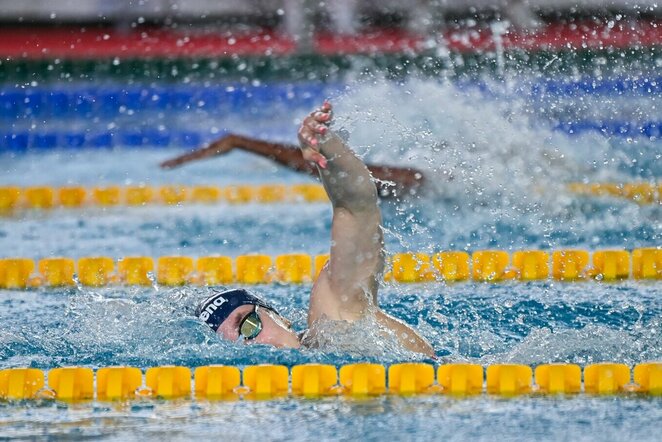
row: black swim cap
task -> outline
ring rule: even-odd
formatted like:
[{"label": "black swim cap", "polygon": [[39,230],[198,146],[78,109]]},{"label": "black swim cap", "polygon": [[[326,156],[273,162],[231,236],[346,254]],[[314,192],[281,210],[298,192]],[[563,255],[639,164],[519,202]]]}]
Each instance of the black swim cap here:
[{"label": "black swim cap", "polygon": [[214,295],[208,298],[201,303],[196,310],[196,316],[207,324],[215,331],[217,331],[222,322],[229,317],[232,312],[238,307],[244,305],[255,305],[277,312],[274,308],[255,295],[244,289],[234,289],[221,292],[215,291]]}]

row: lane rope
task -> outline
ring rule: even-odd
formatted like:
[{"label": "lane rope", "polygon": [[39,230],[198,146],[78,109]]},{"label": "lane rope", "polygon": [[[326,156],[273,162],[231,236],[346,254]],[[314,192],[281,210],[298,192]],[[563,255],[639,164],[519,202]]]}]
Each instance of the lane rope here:
[{"label": "lane rope", "polygon": [[[0,186],[0,215],[9,214],[17,210],[42,210],[58,208],[107,207],[123,206],[136,207],[151,205],[213,204],[225,202],[230,204],[253,203],[271,204],[276,203],[316,203],[329,201],[322,185],[309,183],[292,185],[271,183],[269,184],[241,184],[222,187],[214,185],[172,185],[152,186],[140,184],[133,186],[54,186],[32,186],[28,187],[10,186]],[[632,200],[640,204],[659,204],[662,200],[662,183],[637,182],[625,183],[582,183],[577,182],[566,185],[569,191],[581,195],[618,197]]]},{"label": "lane rope", "polygon": [[615,197],[629,199],[640,204],[658,204],[662,202],[662,183],[641,182],[621,183],[610,182],[596,183],[586,183],[574,182],[567,185],[567,187],[571,192],[582,195]]},{"label": "lane rope", "polygon": [[[0,288],[17,290],[39,287],[64,287],[76,285],[94,287],[123,285],[128,286],[172,286],[193,285],[210,286],[232,284],[268,284],[273,283],[306,284],[314,281],[328,260],[329,254],[313,256],[302,252],[275,256],[258,254],[238,256],[234,259],[228,256],[205,256],[195,259],[185,256],[160,256],[155,260],[145,256],[129,256],[115,260],[108,256],[82,257],[76,260],[64,257],[48,257],[37,261],[27,258],[0,258]],[[628,250],[598,250],[591,253],[585,250],[573,249],[556,250],[552,252],[541,250],[522,250],[511,253],[503,250],[478,250],[470,254],[464,251],[444,251],[431,254],[420,252],[396,253],[388,257],[384,281],[396,283],[473,282],[542,281],[546,280],[563,281],[616,281],[628,279],[643,280],[662,280],[662,247]]]},{"label": "lane rope", "polygon": [[77,401],[90,400],[109,401],[148,398],[194,398],[200,400],[268,399],[291,396],[312,398],[334,396],[351,396],[358,397],[392,395],[440,394],[458,396],[476,395],[483,393],[506,396],[533,394],[576,394],[580,393],[604,395],[631,393],[662,396],[662,362],[648,362],[635,365],[632,371],[628,365],[610,362],[585,365],[583,369],[577,364],[540,364],[534,369],[528,365],[514,364],[491,364],[485,368],[479,364],[459,363],[442,364],[436,367],[426,363],[401,363],[388,366],[372,363],[359,363],[343,365],[311,364],[294,365],[291,369],[283,365],[252,365],[244,367],[214,365],[195,368],[193,376],[190,368],[181,366],[150,367],[144,373],[137,367],[104,367],[96,370],[96,382],[94,369],[85,367],[54,368],[46,372],[32,368],[12,368],[0,370],[0,399],[9,400],[53,399],[63,401]]},{"label": "lane rope", "polygon": [[197,185],[193,186],[175,185],[151,186],[146,185],[124,186],[96,186],[92,187],[76,186],[55,187],[51,186],[36,186],[28,187],[8,186],[0,187],[0,214],[7,213],[23,209],[37,209],[42,210],[58,208],[111,207],[119,206],[140,207],[148,205],[215,204],[223,202],[232,204],[253,203],[308,203],[329,202],[328,198],[322,185],[309,183],[287,185],[270,183],[272,184],[248,184],[224,186],[208,185]]},{"label": "lane rope", "polygon": [[[134,148],[151,147],[167,148],[165,147],[196,148],[218,137],[223,133],[212,133],[208,131],[158,129],[124,130],[119,129],[111,131],[33,131],[29,130],[0,133],[0,152],[23,153],[30,151],[41,151],[59,149],[107,148],[120,147]],[[634,123],[629,121],[606,121],[591,120],[587,121],[560,122],[552,128],[570,135],[580,135],[590,132],[596,132],[605,136],[623,138],[642,137],[653,140],[662,139],[662,120],[652,120]]]},{"label": "lane rope", "polygon": [[[129,111],[189,111],[198,109],[214,113],[237,112],[257,104],[278,104],[291,109],[311,106],[345,89],[341,83],[305,82],[295,84],[280,81],[267,83],[256,86],[243,84],[239,82],[228,82],[211,86],[174,84],[169,87],[141,85],[66,87],[20,87],[0,86],[0,118],[12,120],[29,117],[48,117],[60,119],[100,116],[112,118],[124,115]],[[538,98],[555,96],[600,95],[637,96],[659,96],[662,92],[662,77],[647,77],[635,78],[619,77],[603,79],[586,77],[579,80],[540,80],[517,87],[516,93]],[[500,93],[489,81],[461,80],[456,83],[459,89],[478,89],[494,94]]]}]

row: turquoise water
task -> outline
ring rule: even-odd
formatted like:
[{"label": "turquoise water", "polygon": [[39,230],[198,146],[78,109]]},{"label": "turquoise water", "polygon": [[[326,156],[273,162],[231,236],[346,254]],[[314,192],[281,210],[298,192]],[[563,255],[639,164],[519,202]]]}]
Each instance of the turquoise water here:
[{"label": "turquoise water", "polygon": [[[350,142],[367,161],[414,165],[424,170],[432,184],[425,194],[382,203],[388,252],[417,251],[580,247],[585,249],[659,247],[662,230],[660,205],[643,205],[620,199],[579,197],[565,191],[565,181],[660,179],[660,141],[654,138],[606,138],[598,133],[571,135],[554,129],[527,101],[491,99],[447,85],[421,80],[402,85],[383,82],[359,86],[348,94],[336,97],[338,125],[351,133]],[[662,412],[660,398],[619,397],[582,397],[501,399],[485,396],[467,399],[426,396],[407,398],[383,397],[361,401],[342,399],[217,403],[183,401],[118,404],[0,404],[0,437],[105,436],[111,439],[186,439],[216,435],[245,440],[257,437],[278,440],[381,438],[435,440],[504,439],[654,440]],[[535,365],[548,362],[590,363],[604,361],[635,363],[662,359],[662,300],[657,282],[583,283],[564,284],[548,281],[531,283],[385,285],[380,292],[381,307],[417,328],[433,345],[442,361],[513,362]],[[64,365],[103,366],[125,364],[134,366],[280,363],[288,365],[309,362],[340,364],[367,360],[388,363],[420,359],[393,347],[358,353],[331,347],[323,350],[289,351],[220,341],[190,313],[207,288],[160,288],[0,291],[0,367],[32,366],[47,369]],[[263,253],[325,253],[328,249],[331,210],[325,204],[237,205],[161,207],[28,211],[0,220],[0,256],[68,256],[187,255]],[[220,184],[312,181],[241,152],[168,172],[156,169],[160,161],[178,153],[179,149],[119,149],[108,150],[61,150],[0,155],[0,184],[34,185],[163,183]],[[297,121],[306,110],[294,109],[284,116],[258,115],[253,119],[229,115],[197,122],[227,130],[293,140]],[[309,286],[255,286],[300,329],[304,328]],[[654,114],[655,96],[638,109],[645,115]],[[628,106],[642,97],[615,97]],[[357,329],[356,341],[375,342]],[[188,118],[179,114],[172,116],[173,125]]]}]

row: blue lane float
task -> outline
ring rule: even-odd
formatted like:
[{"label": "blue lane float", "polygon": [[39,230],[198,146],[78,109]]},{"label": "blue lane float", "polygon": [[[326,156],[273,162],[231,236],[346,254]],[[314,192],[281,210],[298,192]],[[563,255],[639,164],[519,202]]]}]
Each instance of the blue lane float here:
[{"label": "blue lane float", "polygon": [[662,94],[662,78],[624,78],[626,77],[598,80],[588,77],[575,81],[566,81],[550,80],[542,81],[533,85],[531,89],[531,95],[535,96],[550,95],[560,95],[573,96],[586,94],[605,95],[625,95],[623,94],[643,96],[658,95]]},{"label": "blue lane float", "polygon": [[[116,85],[99,87],[24,88],[7,87],[0,89],[0,118],[13,119],[27,117],[51,116],[61,118],[87,117],[91,116],[114,117],[124,114],[128,111],[165,111],[199,109],[209,112],[240,111],[251,106],[280,103],[290,108],[299,107],[310,107],[324,98],[338,94],[345,87],[341,84],[313,83],[278,83],[254,85],[229,83],[211,86],[196,85],[148,86],[120,86]],[[554,96],[601,95],[656,96],[662,94],[662,77],[633,79],[624,77],[608,79],[583,78],[575,81],[543,80],[529,84],[523,83],[515,88],[518,95],[523,94],[531,98],[542,98]],[[481,81],[456,82],[459,89],[478,89],[481,93],[493,96],[503,95],[499,85]]]},{"label": "blue lane float", "polygon": [[129,130],[98,132],[59,132],[33,133],[29,132],[7,133],[0,135],[0,152],[19,152],[47,150],[62,148],[67,149],[100,148],[127,147],[132,148],[150,147],[155,148],[173,147],[194,148],[226,134],[224,131],[214,134],[208,132],[182,131],[173,131],[150,129],[143,130]]},{"label": "blue lane float", "polygon": [[8,88],[0,89],[0,118],[11,119],[30,117],[85,118],[92,116],[113,117],[123,115],[130,111],[166,111],[200,109],[209,112],[238,112],[251,106],[270,105],[281,103],[290,107],[309,107],[329,96],[336,94],[343,88],[339,85],[325,84],[296,84],[284,83],[257,86],[234,84],[216,85],[212,87],[198,86],[176,86],[168,87],[142,86],[116,86],[50,89],[34,88],[24,89]]},{"label": "blue lane float", "polygon": [[650,121],[642,124],[624,121],[611,121],[607,122],[585,121],[578,121],[576,122],[562,122],[556,125],[553,129],[572,135],[578,135],[590,132],[597,132],[606,136],[625,137],[636,137],[641,136],[658,139],[662,138],[662,121]]},{"label": "blue lane float", "polygon": [[[52,120],[103,118],[109,119],[132,115],[136,112],[174,112],[201,111],[212,115],[258,113],[260,109],[280,106],[289,111],[299,108],[310,108],[325,98],[339,94],[344,89],[343,84],[307,83],[276,83],[253,85],[230,83],[210,86],[196,85],[174,85],[170,87],[137,85],[127,86],[112,85],[100,86],[64,86],[52,88],[36,87],[21,89],[6,87],[0,90],[0,121],[40,118]],[[194,148],[222,135],[188,129],[170,128],[164,131],[153,128],[118,129],[105,131],[59,130],[30,131],[19,126],[0,135],[0,151],[15,152],[61,148],[111,148],[116,146],[133,147],[171,147]],[[658,95],[662,92],[662,78],[624,78],[606,79],[582,78],[575,81],[540,80],[532,84],[522,84],[517,89],[519,94],[541,99],[553,96],[574,96],[579,94]],[[662,121],[609,121],[588,120],[584,121],[559,121],[552,129],[573,135],[595,132],[610,137],[633,137],[662,138]],[[477,88],[484,94],[498,97],[498,85],[477,81],[455,83],[459,89]]]},{"label": "blue lane float", "polygon": [[547,97],[561,97],[565,96],[572,97],[586,95],[609,96],[659,96],[662,92],[662,77],[648,78],[644,77],[638,78],[618,77],[598,80],[592,77],[584,77],[577,80],[561,80],[551,79],[539,80],[532,83],[522,82],[514,87],[507,90],[501,83],[482,81],[460,81],[455,84],[462,90],[474,89],[487,96],[496,97],[510,94],[514,96],[523,95],[532,98],[543,99]]},{"label": "blue lane float", "polygon": [[[198,132],[190,130],[171,130],[143,129],[141,130],[118,130],[99,132],[82,132],[78,131],[68,132],[39,132],[25,131],[0,134],[0,152],[24,152],[30,150],[46,150],[62,148],[69,149],[126,147],[133,148],[151,147],[156,148],[176,147],[187,148],[195,148],[228,134],[224,131],[213,134],[209,132]],[[604,123],[587,121],[581,122],[563,122],[556,125],[553,129],[572,135],[579,135],[591,132],[599,133],[606,136],[623,138],[632,137],[662,138],[662,121],[652,121],[642,125],[623,121],[616,121]]]}]

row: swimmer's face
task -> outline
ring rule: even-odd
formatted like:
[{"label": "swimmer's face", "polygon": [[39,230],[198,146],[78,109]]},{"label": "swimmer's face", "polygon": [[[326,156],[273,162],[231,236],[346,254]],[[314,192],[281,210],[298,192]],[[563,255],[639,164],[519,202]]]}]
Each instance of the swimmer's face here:
[{"label": "swimmer's face", "polygon": [[[263,308],[258,308],[257,313],[262,323],[262,330],[254,339],[248,340],[244,340],[245,344],[254,342],[284,348],[300,348],[300,343],[297,334],[289,328],[289,325],[286,320],[270,310]],[[236,308],[218,328],[217,333],[221,336],[226,339],[235,341],[241,339],[239,329],[241,322],[256,309],[254,305],[243,305]]]}]

